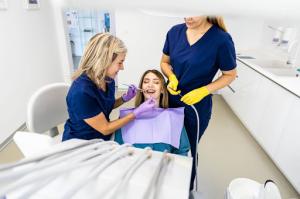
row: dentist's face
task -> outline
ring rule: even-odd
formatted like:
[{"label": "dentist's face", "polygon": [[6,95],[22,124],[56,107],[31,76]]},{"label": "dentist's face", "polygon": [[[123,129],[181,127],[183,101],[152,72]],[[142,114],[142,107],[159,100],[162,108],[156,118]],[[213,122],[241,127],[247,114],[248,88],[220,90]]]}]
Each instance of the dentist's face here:
[{"label": "dentist's face", "polygon": [[151,97],[155,99],[156,99],[157,102],[159,102],[161,93],[162,93],[162,83],[160,79],[153,73],[149,72],[149,73],[145,75],[143,80],[142,87],[142,89],[144,90],[143,94],[146,101],[148,99]]},{"label": "dentist's face", "polygon": [[196,16],[192,17],[185,17],[184,20],[186,24],[186,26],[190,29],[196,28],[200,26],[201,23],[205,20],[206,20],[206,16]]},{"label": "dentist's face", "polygon": [[126,54],[124,53],[122,53],[118,55],[117,56],[110,66],[107,69],[106,76],[107,76],[113,79],[115,78],[119,71],[124,69],[124,67],[123,63],[125,59]]}]

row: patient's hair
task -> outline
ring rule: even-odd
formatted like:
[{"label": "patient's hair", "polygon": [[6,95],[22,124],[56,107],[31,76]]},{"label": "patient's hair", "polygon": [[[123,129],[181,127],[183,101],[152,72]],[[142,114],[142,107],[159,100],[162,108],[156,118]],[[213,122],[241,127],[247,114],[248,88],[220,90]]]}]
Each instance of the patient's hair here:
[{"label": "patient's hair", "polygon": [[[162,92],[160,98],[159,107],[162,108],[167,108],[169,107],[168,98],[168,94],[165,80],[161,72],[157,71],[159,70],[151,69],[153,70],[149,70],[145,71],[140,80],[139,84],[139,88],[142,88],[142,86],[144,78],[148,73],[152,73],[156,75],[159,79],[161,83],[162,88]],[[137,107],[145,101],[145,100],[144,96],[142,92],[138,92],[136,96],[135,105]]]},{"label": "patient's hair", "polygon": [[100,88],[101,83],[105,82],[105,77],[108,66],[109,67],[119,54],[126,53],[127,49],[122,41],[116,37],[108,33],[98,33],[93,36],[89,41],[86,47],[85,47],[83,55],[80,61],[79,68],[74,72],[72,79],[74,80],[78,78],[81,74],[86,73],[89,78]]}]

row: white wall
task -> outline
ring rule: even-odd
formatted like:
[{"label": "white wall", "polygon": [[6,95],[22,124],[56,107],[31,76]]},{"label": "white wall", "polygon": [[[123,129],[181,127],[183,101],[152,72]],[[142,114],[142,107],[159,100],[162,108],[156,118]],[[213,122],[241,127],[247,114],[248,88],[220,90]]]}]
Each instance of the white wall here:
[{"label": "white wall", "polygon": [[54,82],[59,82],[63,81],[63,76],[55,28],[56,27],[53,15],[53,11],[51,6],[47,0],[40,0],[41,5],[39,10],[24,10],[23,1],[8,1],[8,10],[4,11],[0,11],[0,65],[1,76],[0,81],[0,135],[0,144],[8,137],[26,120],[26,106],[29,98],[35,90],[46,84]]},{"label": "white wall", "polygon": [[[143,72],[148,69],[153,68],[159,69],[159,64],[162,53],[162,50],[167,32],[172,26],[179,23],[183,23],[183,18],[176,17],[157,16],[149,15],[137,10],[130,9],[124,10],[116,10],[115,14],[116,32],[116,36],[123,40],[128,48],[128,54],[125,63],[125,70],[120,72],[118,76],[119,83],[133,83],[137,84]],[[240,49],[256,48],[260,45],[264,23],[261,19],[245,17],[224,17],[225,23],[234,40],[237,51]],[[122,88],[124,86],[118,85]]]},{"label": "white wall", "polygon": [[[128,49],[128,53],[126,58],[124,71],[120,71],[118,77],[118,83],[133,83],[137,85],[142,74],[145,70],[150,69],[159,69],[159,65],[165,38],[168,30],[174,25],[178,23],[182,23],[183,19],[179,18],[175,18],[155,16],[151,16],[143,13],[137,10],[132,9],[128,10],[123,9],[123,10],[115,10],[116,36],[123,40]],[[122,88],[122,85],[119,86]]]},{"label": "white wall", "polygon": [[235,44],[236,51],[248,49],[256,49],[261,45],[261,41],[263,30],[264,21],[260,18],[247,17],[243,16],[225,16],[224,18],[225,24],[228,30],[228,31],[231,35]]}]

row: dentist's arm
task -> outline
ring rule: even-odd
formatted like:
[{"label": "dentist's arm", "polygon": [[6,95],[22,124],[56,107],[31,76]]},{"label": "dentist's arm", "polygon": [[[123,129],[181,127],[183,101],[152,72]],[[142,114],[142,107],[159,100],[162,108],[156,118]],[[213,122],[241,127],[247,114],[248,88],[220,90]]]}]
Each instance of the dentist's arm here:
[{"label": "dentist's arm", "polygon": [[110,122],[108,121],[103,113],[103,112],[91,118],[85,119],[84,120],[87,124],[104,135],[109,135],[113,133],[117,130],[136,118],[140,118],[143,113],[149,111],[150,111],[154,108],[155,108],[156,103],[154,99],[149,99],[143,103],[138,107],[134,109],[132,113],[130,113],[124,117]]},{"label": "dentist's arm", "polygon": [[175,74],[173,73],[172,68],[170,64],[170,57],[164,54],[163,53],[160,64],[161,68],[162,71],[164,75],[168,78],[169,82],[167,86],[167,88],[170,94],[175,95],[176,95],[180,94],[181,90],[177,91],[177,89],[179,82]]},{"label": "dentist's arm", "polygon": [[120,97],[116,99],[114,105],[113,109],[114,107],[114,109],[117,108],[125,103],[122,98],[123,97]]},{"label": "dentist's arm", "polygon": [[163,73],[167,78],[171,75],[174,74],[172,70],[172,68],[170,64],[170,57],[167,55],[163,54],[161,60],[160,64],[161,70]]},{"label": "dentist's arm", "polygon": [[234,70],[224,71],[222,71],[222,74],[218,79],[211,83],[206,86],[210,93],[214,92],[228,85],[233,81],[234,81],[237,75],[237,73],[236,69],[232,69]]},{"label": "dentist's arm", "polygon": [[205,97],[211,93],[220,89],[228,85],[235,79],[236,75],[236,69],[232,69],[234,70],[226,71],[222,71],[223,74],[216,80],[213,82],[205,86],[195,89],[184,95],[181,99],[181,101],[188,105],[192,105],[199,102]]},{"label": "dentist's arm", "polygon": [[87,124],[96,130],[100,132],[104,135],[109,135],[113,133],[118,129],[125,125],[131,121],[135,119],[135,117],[134,113],[131,113],[120,119],[115,120],[110,122],[108,122],[105,116],[102,112],[96,116],[91,118],[85,119],[84,120]]}]

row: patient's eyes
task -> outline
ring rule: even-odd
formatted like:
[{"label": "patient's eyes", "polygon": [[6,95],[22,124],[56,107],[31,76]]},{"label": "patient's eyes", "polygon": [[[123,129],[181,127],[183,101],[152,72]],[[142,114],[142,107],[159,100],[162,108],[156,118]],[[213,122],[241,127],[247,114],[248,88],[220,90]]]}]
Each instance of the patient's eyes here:
[{"label": "patient's eyes", "polygon": [[[159,85],[160,83],[160,81],[155,81],[155,80],[151,82],[154,84]],[[150,83],[150,80],[144,80],[143,83],[145,84]]]}]

